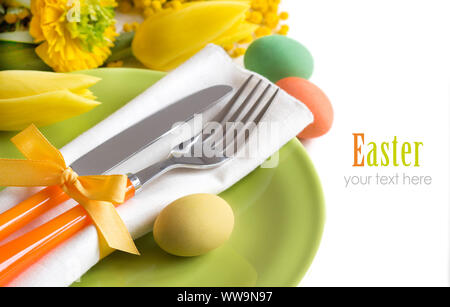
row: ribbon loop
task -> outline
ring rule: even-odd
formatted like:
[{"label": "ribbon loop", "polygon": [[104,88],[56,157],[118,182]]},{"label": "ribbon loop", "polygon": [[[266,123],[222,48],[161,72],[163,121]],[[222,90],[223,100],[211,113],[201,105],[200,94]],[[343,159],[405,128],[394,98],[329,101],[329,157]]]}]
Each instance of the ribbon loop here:
[{"label": "ribbon loop", "polygon": [[17,148],[28,160],[45,161],[50,161],[59,165],[63,169],[67,168],[63,157],[59,150],[53,146],[37,128],[33,124],[27,128],[11,139],[11,141]]},{"label": "ribbon loop", "polygon": [[97,229],[100,246],[100,255],[106,255],[111,248],[138,255],[139,253],[126,227],[113,204],[118,204],[124,202],[128,177],[124,175],[96,176],[80,176],[69,167],[67,167],[62,155],[40,132],[35,126],[31,125],[11,140],[28,160],[0,159],[0,186],[17,186],[22,187],[60,185],[64,192],[79,203],[87,212]]}]

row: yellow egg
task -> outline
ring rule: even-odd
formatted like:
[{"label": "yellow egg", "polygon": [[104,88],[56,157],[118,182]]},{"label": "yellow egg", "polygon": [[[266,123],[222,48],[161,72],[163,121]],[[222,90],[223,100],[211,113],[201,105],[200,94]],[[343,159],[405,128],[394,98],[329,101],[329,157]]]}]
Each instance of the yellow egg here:
[{"label": "yellow egg", "polygon": [[183,197],[175,201],[162,210],[155,222],[153,231],[155,240],[162,249],[171,254],[184,257],[197,256],[204,254],[224,244],[229,238],[232,232],[234,225],[234,215],[232,209],[226,201],[216,195],[208,194],[195,194]]}]

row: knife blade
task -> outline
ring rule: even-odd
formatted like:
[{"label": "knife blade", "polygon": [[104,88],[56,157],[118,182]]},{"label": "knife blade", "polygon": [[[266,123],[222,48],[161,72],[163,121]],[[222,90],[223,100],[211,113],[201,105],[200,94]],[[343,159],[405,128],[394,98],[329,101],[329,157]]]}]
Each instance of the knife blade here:
[{"label": "knife blade", "polygon": [[[99,175],[104,173],[123,162],[164,136],[176,129],[175,123],[186,122],[193,118],[195,114],[203,113],[214,106],[224,97],[232,91],[232,87],[225,85],[217,85],[197,92],[178,101],[141,121],[106,141],[80,158],[71,165],[72,169],[79,175],[87,175],[92,174]],[[64,193],[60,187],[55,186],[44,189],[10,209],[0,214],[0,241],[52,208],[68,200],[68,196]]]},{"label": "knife blade", "polygon": [[102,174],[127,160],[161,138],[173,131],[179,126],[172,126],[176,123],[189,121],[196,114],[202,113],[211,107],[221,99],[232,91],[232,87],[225,85],[217,85],[200,91],[186,97],[150,116],[113,137],[72,163],[71,167],[78,175],[87,175]]}]

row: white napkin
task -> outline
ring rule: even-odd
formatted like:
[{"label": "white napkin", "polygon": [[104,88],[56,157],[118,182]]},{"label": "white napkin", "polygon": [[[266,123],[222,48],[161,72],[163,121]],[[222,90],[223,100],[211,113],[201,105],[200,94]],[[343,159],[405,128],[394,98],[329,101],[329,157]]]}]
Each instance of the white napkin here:
[{"label": "white napkin", "polygon": [[[208,170],[175,170],[168,173],[147,185],[131,200],[119,207],[118,211],[135,239],[151,231],[153,223],[159,212],[167,205],[180,197],[195,193],[220,193],[237,182],[260,165],[313,121],[313,116],[304,104],[281,91],[263,120],[267,129],[258,129],[258,133],[253,133],[250,138],[250,144],[258,144],[258,146],[247,145],[251,154],[234,158],[219,168]],[[237,89],[251,73],[235,64],[221,48],[210,45],[118,111],[67,145],[61,150],[68,164],[123,130],[164,107],[198,90],[217,84],[228,84]],[[69,286],[99,261],[97,232],[91,225],[44,257],[13,281],[11,286]],[[182,138],[178,135],[172,135],[157,142],[122,165],[114,169],[109,173],[127,173],[137,171],[166,157],[173,145]],[[6,188],[0,195],[0,213],[26,198],[38,189]],[[74,205],[73,200],[53,210],[21,231],[23,233],[61,213]],[[277,162],[276,157],[266,162],[267,167],[274,166]],[[264,79],[266,85],[270,82]]]}]

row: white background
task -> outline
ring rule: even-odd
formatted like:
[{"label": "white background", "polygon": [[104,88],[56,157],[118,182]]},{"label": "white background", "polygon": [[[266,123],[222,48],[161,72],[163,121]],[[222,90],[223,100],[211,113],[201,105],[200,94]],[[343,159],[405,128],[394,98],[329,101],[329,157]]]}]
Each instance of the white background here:
[{"label": "white background", "polygon": [[[326,199],[327,219],[322,244],[310,270],[302,282],[301,286],[446,286],[449,282],[449,137],[450,0],[283,0],[283,8],[290,12],[291,36],[307,46],[315,58],[315,70],[311,80],[324,90],[332,101],[335,111],[335,121],[332,131],[324,137],[305,143],[322,181]],[[420,169],[392,168],[356,170],[353,166],[353,142],[352,133],[365,132],[366,141],[391,141],[395,135],[401,141],[424,142]],[[410,175],[431,175],[434,183],[430,186],[409,187],[405,186],[389,187],[373,186],[345,188],[344,175],[375,175],[377,171],[387,175],[405,171]]]}]

